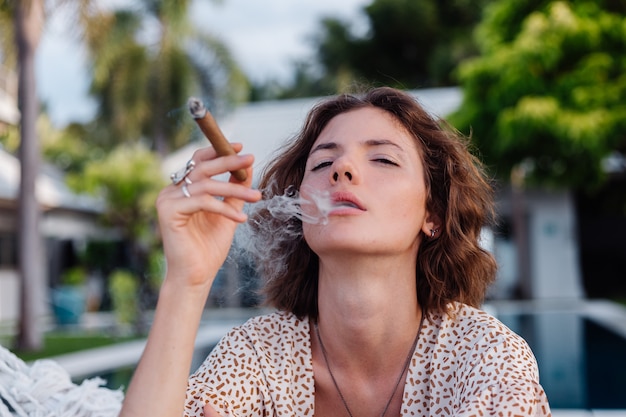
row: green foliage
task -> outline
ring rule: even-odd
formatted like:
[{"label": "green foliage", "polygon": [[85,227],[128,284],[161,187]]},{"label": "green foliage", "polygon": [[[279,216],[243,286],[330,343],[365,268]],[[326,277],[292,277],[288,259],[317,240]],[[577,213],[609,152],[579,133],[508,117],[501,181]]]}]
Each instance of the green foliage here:
[{"label": "green foliage", "polygon": [[0,64],[9,68],[13,68],[16,63],[16,59],[14,35],[14,24],[13,20],[14,14],[14,5],[10,1],[0,0]]},{"label": "green foliage", "polygon": [[151,289],[156,292],[160,289],[165,275],[166,269],[166,265],[164,253],[161,248],[153,251],[149,254],[148,261],[148,269],[147,278]]},{"label": "green foliage", "polygon": [[19,146],[19,131],[17,127],[9,126],[0,133],[0,146],[5,150],[10,153],[16,154]]},{"label": "green foliage", "polygon": [[118,323],[123,324],[132,324],[136,321],[138,313],[138,303],[137,299],[139,286],[137,277],[128,271],[124,270],[115,270],[109,278],[108,290],[111,296],[113,308]]},{"label": "green foliage", "polygon": [[[190,1],[154,0],[137,2],[143,7],[116,9],[93,16],[93,30],[87,32],[87,40],[93,65],[93,80],[91,92],[100,105],[95,129],[100,133],[98,137],[115,143],[149,141],[151,148],[163,155],[187,142],[193,122],[184,110],[187,99],[192,95],[209,99],[213,104],[247,99],[247,80],[225,46],[217,38],[196,29],[189,21]],[[149,33],[155,36],[147,40],[145,28],[147,21],[158,29]]]},{"label": "green foliage", "polygon": [[97,334],[72,331],[71,333],[57,331],[44,334],[44,346],[43,350],[35,352],[21,351],[18,350],[14,352],[19,358],[25,361],[30,361],[90,349],[101,347],[123,342],[134,340],[134,337],[120,337],[98,333]]},{"label": "green foliage", "polygon": [[88,139],[90,136],[88,131],[87,131],[79,125],[70,125],[61,130],[55,129],[49,118],[46,114],[41,114],[37,121],[37,125],[38,135],[40,139],[42,153],[45,160],[51,163],[66,173],[71,173],[76,174],[82,172],[88,164],[92,161],[102,158],[103,152],[102,148],[92,145]]},{"label": "green foliage", "polygon": [[120,228],[126,237],[134,241],[140,238],[149,238],[152,234],[151,227],[156,217],[154,202],[158,193],[165,183],[160,170],[160,162],[156,155],[140,144],[135,145],[120,145],[102,159],[88,164],[82,173],[68,177],[68,181],[75,189],[103,195],[106,201],[106,209],[105,218],[109,224]]},{"label": "green foliage", "polygon": [[84,263],[90,270],[94,270],[102,272],[107,275],[115,266],[119,264],[119,242],[107,240],[91,240],[87,242],[84,253]]},{"label": "green foliage", "polygon": [[85,284],[87,277],[87,272],[84,267],[78,266],[66,269],[61,275],[61,284],[69,286],[79,286]]},{"label": "green foliage", "polygon": [[438,6],[436,1],[394,0],[376,0],[364,9],[370,22],[370,36],[364,39],[360,39],[355,42],[356,53],[354,65],[359,73],[369,80],[378,80],[384,83],[390,83],[399,86],[412,87],[428,84],[428,67],[429,59],[436,44],[439,26]]},{"label": "green foliage", "polygon": [[355,84],[376,85],[380,84],[404,88],[415,88],[456,84],[453,71],[457,64],[467,57],[476,55],[477,51],[471,33],[481,17],[482,8],[491,0],[374,0],[362,10],[367,23],[367,30],[356,30],[354,23],[331,17],[321,19],[318,31],[310,38],[315,55],[313,60],[295,62],[293,82],[288,87],[278,88],[271,82],[263,86],[256,86],[252,97],[265,98],[274,94],[278,98],[330,94],[351,89]]},{"label": "green foliage", "polygon": [[609,9],[608,2],[584,1],[532,1],[498,0],[489,7],[477,32],[482,55],[462,63],[459,73],[465,97],[461,109],[449,119],[462,131],[472,135],[483,158],[498,176],[508,178],[513,167],[524,166],[528,183],[565,187],[592,187],[602,182],[605,176],[600,163],[611,151],[626,151],[626,16],[626,3],[619,10]]}]

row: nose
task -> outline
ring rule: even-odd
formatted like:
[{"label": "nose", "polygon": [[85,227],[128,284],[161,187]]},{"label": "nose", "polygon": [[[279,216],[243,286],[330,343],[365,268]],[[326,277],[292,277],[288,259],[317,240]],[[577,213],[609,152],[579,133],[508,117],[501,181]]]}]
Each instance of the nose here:
[{"label": "nose", "polygon": [[332,162],[329,171],[328,169],[329,175],[328,179],[331,184],[343,183],[347,180],[347,183],[355,185],[361,183],[362,179],[361,169],[363,168],[363,163],[361,160],[364,156],[356,150],[353,150],[346,148],[339,154],[335,158]]},{"label": "nose", "polygon": [[352,164],[348,158],[342,157],[335,160],[333,165],[332,176],[331,182],[335,183],[341,181],[348,180],[346,181],[352,182],[356,181],[356,167]]},{"label": "nose", "polygon": [[[335,171],[333,174],[333,178],[334,182],[336,182],[338,181],[340,176],[339,172]],[[352,181],[352,175],[349,171],[345,171],[343,175],[350,181]]]}]

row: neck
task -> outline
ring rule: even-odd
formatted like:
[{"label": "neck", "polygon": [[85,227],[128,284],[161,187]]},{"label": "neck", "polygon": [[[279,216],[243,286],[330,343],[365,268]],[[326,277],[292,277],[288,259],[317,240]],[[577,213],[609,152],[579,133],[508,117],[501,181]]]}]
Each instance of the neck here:
[{"label": "neck", "polygon": [[372,373],[383,372],[391,366],[397,367],[397,359],[404,356],[414,339],[421,316],[420,308],[417,301],[415,263],[396,259],[385,259],[370,256],[356,260],[334,259],[323,258],[320,262],[319,289],[318,298],[320,332],[331,355],[349,369],[366,369]]}]

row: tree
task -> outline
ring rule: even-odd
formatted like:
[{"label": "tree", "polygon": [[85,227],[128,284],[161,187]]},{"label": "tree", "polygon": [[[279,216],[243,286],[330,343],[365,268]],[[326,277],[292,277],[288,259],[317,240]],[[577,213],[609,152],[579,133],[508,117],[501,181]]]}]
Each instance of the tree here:
[{"label": "tree", "polygon": [[508,179],[514,171],[523,172],[526,184],[579,188],[595,187],[606,178],[601,163],[611,152],[626,152],[626,55],[626,2],[592,1],[499,0],[487,8],[484,20],[478,28],[477,37],[482,55],[462,64],[458,72],[464,92],[464,101],[459,111],[451,119],[456,126],[466,133],[470,132],[483,158],[499,177]]},{"label": "tree", "polygon": [[106,150],[84,139],[89,136],[89,131],[85,130],[83,125],[79,124],[71,124],[58,131],[54,126],[47,114],[42,114],[37,123],[37,129],[40,138],[42,154],[45,161],[51,163],[66,174],[75,174],[82,173],[87,166],[94,161],[102,159]]},{"label": "tree", "polygon": [[14,38],[15,32],[13,5],[6,0],[0,0],[0,64],[8,68],[15,68],[16,55]]},{"label": "tree", "polygon": [[21,114],[20,127],[20,140],[19,157],[21,162],[19,195],[18,250],[18,260],[20,275],[20,315],[17,344],[21,350],[36,350],[42,347],[42,333],[38,327],[39,311],[44,301],[44,257],[41,236],[39,231],[40,209],[35,194],[35,184],[40,165],[40,151],[35,129],[35,123],[38,113],[38,101],[37,97],[34,66],[35,54],[41,36],[44,20],[44,7],[43,0],[23,0],[14,5],[15,39],[17,48],[18,80],[18,106]]},{"label": "tree", "polygon": [[[152,147],[162,156],[168,153],[170,149],[179,147],[188,139],[189,129],[185,129],[185,120],[188,127],[192,126],[190,117],[172,121],[171,115],[187,114],[183,108],[190,95],[199,95],[213,104],[212,110],[219,110],[218,105],[227,102],[244,101],[247,97],[248,87],[247,80],[225,46],[216,38],[207,33],[199,32],[189,21],[189,1],[158,0],[143,0],[137,9],[115,9],[93,22],[93,28],[105,27],[95,33],[106,35],[88,36],[87,40],[93,63],[92,93],[99,102],[98,124],[102,143],[108,143],[109,147],[122,142],[148,140]],[[140,36],[147,25],[155,29],[156,36],[147,41]]]},{"label": "tree", "polygon": [[[314,54],[313,63],[295,62],[295,76],[292,85],[279,92],[277,96],[297,96],[323,93],[328,94],[344,90],[356,83],[389,85],[401,88],[415,88],[455,84],[453,69],[464,59],[477,53],[471,34],[474,27],[479,21],[483,7],[490,0],[374,0],[362,10],[368,22],[367,32],[356,33],[350,22],[332,17],[322,18],[318,32],[311,37]],[[262,93],[264,88],[257,87]]]},{"label": "tree", "polygon": [[[2,42],[3,51],[2,56],[4,62],[10,62],[14,55],[18,56],[15,62],[18,69],[18,106],[21,116],[19,129],[20,133],[19,156],[21,164],[21,176],[18,199],[18,266],[20,277],[20,315],[17,342],[17,347],[23,350],[35,350],[40,348],[42,343],[42,332],[38,325],[40,308],[44,305],[45,279],[45,262],[39,225],[40,219],[40,208],[35,195],[35,184],[40,168],[40,146],[35,126],[39,111],[34,65],[35,55],[43,30],[46,16],[44,0],[21,0],[12,2],[4,1],[0,2],[0,14],[5,22],[7,16],[11,15],[14,25],[14,33],[8,34],[3,28],[2,35],[9,37],[13,42]],[[58,0],[52,7],[59,7],[66,3],[74,6],[80,23],[90,7],[91,1],[65,2]],[[14,43],[14,49],[9,45]]]},{"label": "tree", "polygon": [[607,176],[601,165],[609,153],[626,151],[626,79],[623,75],[626,69],[626,2],[595,1],[497,0],[486,9],[484,18],[477,30],[477,41],[482,55],[461,64],[458,74],[465,94],[461,109],[449,119],[459,130],[471,135],[481,157],[496,176],[511,184],[514,234],[517,241],[522,295],[529,296],[528,245],[523,208],[523,187],[558,187],[576,190],[590,189],[602,183]]},{"label": "tree", "polygon": [[[104,197],[106,207],[102,219],[108,227],[112,227],[121,232],[129,250],[128,256],[133,275],[140,277],[140,288],[147,291],[149,277],[147,277],[149,256],[158,241],[154,231],[156,220],[156,211],[154,203],[159,192],[165,185],[160,168],[160,162],[156,154],[141,144],[121,144],[101,159],[87,164],[82,172],[77,172],[69,176],[68,181],[74,189],[93,193]],[[137,331],[142,332],[144,323],[140,314]],[[139,308],[143,307],[144,300],[137,294]]]}]

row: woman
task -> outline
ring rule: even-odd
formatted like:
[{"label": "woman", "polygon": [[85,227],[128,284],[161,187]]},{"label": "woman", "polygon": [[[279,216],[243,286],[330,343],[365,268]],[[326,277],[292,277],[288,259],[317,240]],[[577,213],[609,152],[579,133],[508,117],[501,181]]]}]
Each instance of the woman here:
[{"label": "woman", "polygon": [[[189,416],[369,416],[448,415],[461,416],[504,415],[549,416],[549,404],[539,383],[535,360],[526,343],[497,320],[477,309],[497,269],[493,258],[478,245],[480,230],[492,216],[491,190],[477,161],[468,152],[465,140],[428,115],[408,94],[389,88],[377,88],[362,96],[340,95],[313,108],[300,135],[266,170],[260,185],[268,199],[294,186],[306,200],[313,194],[329,196],[331,204],[320,223],[307,223],[295,218],[276,226],[301,231],[292,241],[280,245],[273,255],[256,261],[269,276],[266,291],[268,303],[278,308],[276,313],[252,319],[226,336],[186,384],[197,326],[210,286],[230,247],[237,224],[247,221],[242,205],[259,201],[260,192],[250,189],[251,180],[218,182],[212,176],[239,168],[252,169],[252,156],[217,157],[210,147],[193,155],[197,167],[188,174],[184,192],[174,184],[163,190],[157,202],[168,266],[148,344],[128,391],[122,415],[179,415],[182,410]],[[277,221],[263,208],[252,216],[257,229]],[[306,205],[301,209],[315,215],[316,209]],[[276,259],[284,259],[284,265],[275,266]]]}]

